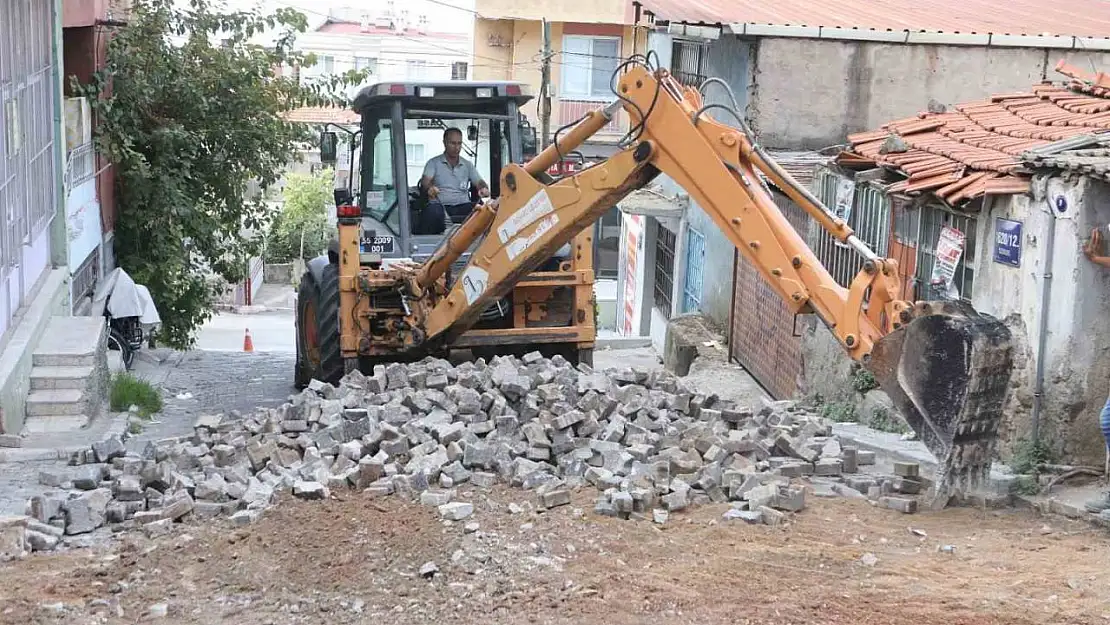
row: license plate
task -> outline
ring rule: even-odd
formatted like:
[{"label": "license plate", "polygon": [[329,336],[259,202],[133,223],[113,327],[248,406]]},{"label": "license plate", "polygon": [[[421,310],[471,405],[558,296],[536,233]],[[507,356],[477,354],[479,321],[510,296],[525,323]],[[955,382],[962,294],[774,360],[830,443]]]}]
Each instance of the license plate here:
[{"label": "license plate", "polygon": [[389,254],[394,252],[394,237],[389,235],[379,236],[370,236],[362,235],[360,243],[361,253],[368,254]]}]

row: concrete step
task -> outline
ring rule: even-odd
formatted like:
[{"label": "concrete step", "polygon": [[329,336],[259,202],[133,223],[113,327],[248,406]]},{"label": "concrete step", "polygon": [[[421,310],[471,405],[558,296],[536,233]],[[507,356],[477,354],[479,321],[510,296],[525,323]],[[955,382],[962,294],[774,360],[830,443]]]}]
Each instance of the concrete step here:
[{"label": "concrete step", "polygon": [[103,317],[92,317],[56,316],[51,318],[37,348],[33,352],[32,365],[38,367],[91,367],[96,365],[97,352],[102,346],[106,330]]},{"label": "concrete step", "polygon": [[35,390],[29,393],[26,404],[26,413],[28,417],[35,416],[76,416],[85,413],[87,403],[84,391],[79,389],[55,389],[51,390]]},{"label": "concrete step", "polygon": [[92,366],[51,367],[45,366],[37,366],[32,368],[31,374],[31,390],[78,389],[85,389],[94,370]]},{"label": "concrete step", "polygon": [[[90,425],[90,419],[84,414],[77,415],[35,416],[29,416],[24,423],[23,435],[33,437],[48,434],[73,434],[85,429]],[[77,444],[75,440],[70,440],[72,446]],[[86,440],[85,447],[90,443]]]}]

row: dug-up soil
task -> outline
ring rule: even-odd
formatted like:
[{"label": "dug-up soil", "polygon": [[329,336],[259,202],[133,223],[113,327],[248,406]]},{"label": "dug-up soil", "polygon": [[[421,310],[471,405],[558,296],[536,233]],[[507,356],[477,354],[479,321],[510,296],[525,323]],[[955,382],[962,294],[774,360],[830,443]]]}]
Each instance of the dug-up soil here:
[{"label": "dug-up soil", "polygon": [[373,499],[352,490],[318,502],[284,500],[253,525],[234,529],[226,520],[179,524],[171,534],[153,539],[135,531],[113,546],[40,555],[0,566],[0,623],[158,623],[259,625],[304,623],[651,624],[776,624],[813,623],[896,624],[1106,623],[1110,618],[1110,540],[1089,525],[1017,511],[959,509],[904,515],[852,499],[815,499],[780,528],[722,519],[725,506],[713,505],[671,514],[665,525],[595,516],[588,492],[577,493],[571,505],[536,514],[527,493],[506,489],[484,494],[461,489],[456,500],[474,502],[475,514],[462,522],[444,523],[435,509],[395,498]]}]

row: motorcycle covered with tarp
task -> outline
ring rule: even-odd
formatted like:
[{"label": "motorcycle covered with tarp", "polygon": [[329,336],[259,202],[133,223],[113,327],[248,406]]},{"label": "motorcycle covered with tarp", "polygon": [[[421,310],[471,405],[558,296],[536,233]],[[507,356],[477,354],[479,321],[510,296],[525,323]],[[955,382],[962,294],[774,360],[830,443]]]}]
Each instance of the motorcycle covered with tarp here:
[{"label": "motorcycle covered with tarp", "polygon": [[123,268],[116,268],[100,281],[94,293],[92,315],[104,315],[109,329],[108,346],[110,350],[119,351],[124,367],[130,371],[134,358],[135,352],[141,348],[145,340],[161,323],[160,316],[148,289],[143,285],[137,284]]}]

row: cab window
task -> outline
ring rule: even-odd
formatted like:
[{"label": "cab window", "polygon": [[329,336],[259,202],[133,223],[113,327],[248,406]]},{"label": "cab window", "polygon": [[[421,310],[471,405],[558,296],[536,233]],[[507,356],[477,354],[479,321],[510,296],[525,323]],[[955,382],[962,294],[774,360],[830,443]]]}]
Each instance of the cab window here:
[{"label": "cab window", "polygon": [[395,234],[399,233],[399,216],[396,209],[397,197],[392,157],[393,137],[392,123],[387,119],[378,119],[373,127],[371,165],[369,185],[364,191],[366,211],[371,217],[386,224]]}]

